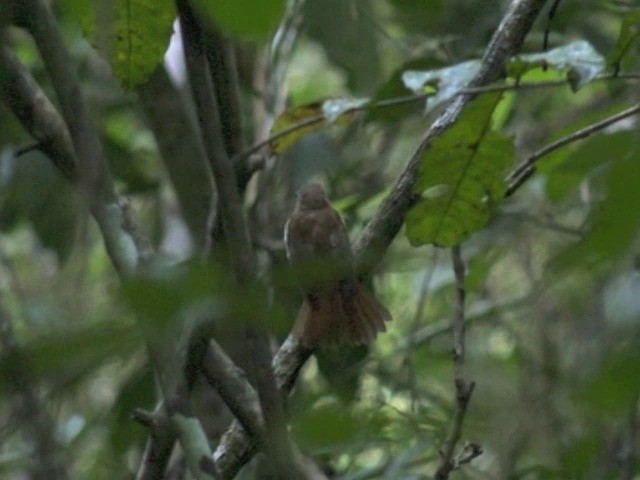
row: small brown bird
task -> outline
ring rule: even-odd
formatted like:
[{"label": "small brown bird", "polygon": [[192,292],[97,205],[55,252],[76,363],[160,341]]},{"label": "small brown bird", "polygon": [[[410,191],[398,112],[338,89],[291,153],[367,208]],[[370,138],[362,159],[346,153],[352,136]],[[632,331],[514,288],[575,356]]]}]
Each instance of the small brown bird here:
[{"label": "small brown bird", "polygon": [[331,206],[321,186],[312,182],[299,189],[296,207],[285,226],[285,243],[288,258],[305,295],[294,329],[304,345],[310,347],[336,345],[343,343],[364,344],[374,340],[378,332],[386,331],[385,322],[392,320],[390,313],[355,277],[353,255],[348,235],[340,216]]}]

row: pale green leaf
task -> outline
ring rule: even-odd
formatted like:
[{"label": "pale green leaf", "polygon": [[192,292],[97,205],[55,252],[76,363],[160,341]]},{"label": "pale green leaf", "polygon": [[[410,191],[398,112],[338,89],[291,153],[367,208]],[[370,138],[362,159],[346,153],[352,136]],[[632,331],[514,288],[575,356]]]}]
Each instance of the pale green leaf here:
[{"label": "pale green leaf", "polygon": [[492,114],[500,99],[500,94],[488,94],[478,98],[467,107],[455,124],[435,141],[431,149],[426,152],[421,162],[419,176],[415,191],[421,194],[421,199],[407,216],[407,236],[413,245],[431,244],[448,247],[458,244],[470,235],[486,225],[504,194],[504,173],[513,160],[514,148],[511,138],[490,130]]}]

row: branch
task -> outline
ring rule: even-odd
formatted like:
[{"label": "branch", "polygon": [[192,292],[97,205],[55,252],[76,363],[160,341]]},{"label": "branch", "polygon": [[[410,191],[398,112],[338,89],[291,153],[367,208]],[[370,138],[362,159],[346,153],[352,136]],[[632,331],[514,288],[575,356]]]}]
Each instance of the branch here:
[{"label": "branch", "polygon": [[265,437],[264,428],[264,423],[257,394],[247,379],[245,373],[232,361],[215,341],[211,340],[202,367],[202,373],[209,383],[220,395],[235,417],[244,428],[247,433],[259,443],[264,442]]},{"label": "branch", "polygon": [[[234,421],[225,434],[213,455],[213,463],[221,479],[233,479],[242,466],[250,460],[253,455],[258,451],[238,421]],[[311,355],[313,351],[303,346],[294,335],[290,335],[282,345],[273,360],[273,367],[278,389],[284,396],[292,390],[300,370]]]},{"label": "branch", "polygon": [[[465,105],[471,100],[472,96],[465,94],[457,98],[440,116],[426,134],[391,192],[379,208],[375,216],[367,226],[355,247],[360,271],[371,270],[378,262],[404,222],[404,216],[414,201],[412,189],[417,177],[417,168],[422,154],[434,140],[453,124]],[[535,18],[544,5],[545,0],[515,0],[497,30],[483,58],[481,70],[471,84],[474,89],[498,79],[502,74],[505,62],[518,51]],[[255,448],[247,437],[238,423],[234,422],[223,438],[213,455],[213,459],[221,478],[232,478],[255,452]],[[274,358],[273,365],[278,386],[285,392],[290,392],[298,373],[312,352],[301,346],[295,337],[290,335]]]},{"label": "branch", "polygon": [[592,134],[606,128],[615,123],[634,115],[640,113],[640,103],[625,110],[581,129],[556,141],[555,141],[535,152],[525,160],[509,174],[507,178],[508,186],[505,195],[507,197],[512,195],[535,173],[536,163],[539,159],[558,149],[576,141],[586,138]]},{"label": "branch", "polygon": [[[418,199],[413,190],[417,180],[418,170],[422,156],[430,147],[434,140],[455,123],[464,108],[475,96],[470,94],[465,94],[456,98],[443,112],[426,132],[411,159],[390,193],[381,204],[372,220],[368,223],[354,247],[356,255],[359,271],[366,274],[372,270],[381,259],[384,253],[403,225],[405,215]],[[470,83],[469,87],[482,87],[502,77],[506,61],[517,53],[538,14],[545,4],[545,0],[514,0],[496,31],[483,56],[479,72]]]},{"label": "branch", "polygon": [[171,81],[164,67],[160,65],[147,81],[137,89],[160,151],[162,161],[167,171],[180,205],[182,215],[189,229],[195,250],[200,252],[207,240],[209,218],[213,205],[213,182],[202,143],[198,135],[198,129],[193,114],[186,108],[183,94]]},{"label": "branch", "polygon": [[50,158],[55,167],[61,172],[64,177],[73,182],[77,176],[77,162],[73,145],[64,121],[60,116],[54,106],[28,71],[4,43],[0,47],[0,97],[35,140],[35,146]]},{"label": "branch", "polygon": [[[53,163],[70,179],[75,180],[76,189],[85,200],[101,231],[107,252],[116,270],[122,275],[133,273],[141,261],[150,253],[133,220],[128,204],[116,195],[106,164],[99,136],[80,90],[79,82],[69,54],[63,42],[54,16],[47,4],[38,0],[26,0],[22,2],[14,0],[16,14],[32,35],[46,67],[61,106],[64,120],[59,116],[42,90],[29,73],[10,53],[3,44],[2,51],[1,71],[10,81],[2,85],[3,92],[11,93],[10,99],[4,98],[28,132],[35,138],[42,141],[43,149],[50,157]],[[3,32],[3,41],[7,35]]]},{"label": "branch", "polygon": [[473,443],[470,449],[467,445],[459,454],[454,457],[455,448],[461,436],[463,423],[468,405],[475,386],[474,382],[467,383],[464,372],[465,350],[465,324],[464,313],[465,291],[465,269],[459,246],[452,248],[452,259],[456,282],[456,301],[452,324],[454,343],[453,355],[454,363],[454,380],[456,396],[456,404],[452,424],[443,448],[435,476],[436,480],[447,480],[450,473],[460,465],[463,458],[466,463],[482,453],[481,448]]},{"label": "branch", "polygon": [[64,43],[56,20],[48,3],[41,0],[14,0],[14,8],[33,38],[39,51],[60,104],[63,117],[67,126],[79,161],[78,168],[82,192],[88,201],[91,212],[105,203],[110,203],[116,201],[111,178],[107,169],[102,146],[94,120],[91,116],[80,87],[73,62]]},{"label": "branch", "polygon": [[[219,106],[207,66],[207,60],[204,50],[202,32],[187,0],[176,0],[180,22],[186,63],[204,144],[218,192],[218,209],[223,229],[225,243],[238,284],[246,288],[254,282],[257,270],[243,211],[233,164],[226,151]],[[263,412],[267,438],[266,449],[277,476],[285,478],[294,471],[282,399],[275,382],[268,336],[267,331],[261,325],[247,326],[248,353],[253,365],[253,374]]]}]

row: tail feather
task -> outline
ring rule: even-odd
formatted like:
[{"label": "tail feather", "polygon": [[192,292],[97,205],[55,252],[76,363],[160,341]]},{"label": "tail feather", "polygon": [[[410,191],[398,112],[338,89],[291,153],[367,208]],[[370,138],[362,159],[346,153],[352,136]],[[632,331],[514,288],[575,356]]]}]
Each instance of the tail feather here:
[{"label": "tail feather", "polygon": [[346,296],[338,289],[319,295],[312,300],[305,298],[298,315],[294,329],[304,345],[312,348],[318,346],[336,346],[343,343],[358,344],[366,344],[372,342],[376,337],[378,333],[386,331],[386,322],[391,321],[391,314],[365,287],[358,283],[355,288],[354,294]]}]

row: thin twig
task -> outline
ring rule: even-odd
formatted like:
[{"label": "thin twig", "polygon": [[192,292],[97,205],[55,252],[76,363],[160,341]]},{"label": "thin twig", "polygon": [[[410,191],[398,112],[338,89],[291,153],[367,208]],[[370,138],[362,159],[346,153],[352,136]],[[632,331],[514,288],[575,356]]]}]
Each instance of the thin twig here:
[{"label": "thin twig", "polygon": [[456,301],[454,313],[452,320],[453,341],[454,380],[456,399],[456,404],[451,426],[443,447],[435,476],[436,480],[447,480],[450,473],[463,463],[467,463],[482,453],[481,448],[474,444],[467,445],[455,456],[455,451],[457,444],[461,437],[463,424],[469,402],[475,386],[475,381],[467,382],[465,378],[464,366],[465,358],[465,325],[464,314],[465,292],[465,267],[461,255],[460,246],[452,248],[452,259],[455,276],[456,292]]},{"label": "thin twig", "polygon": [[550,9],[548,14],[547,21],[544,32],[543,43],[542,50],[546,52],[548,49],[549,43],[548,41],[552,22],[555,16],[556,12],[561,0],[555,0]]},{"label": "thin twig", "polygon": [[[500,85],[494,85],[463,88],[454,94],[452,98],[464,95],[473,95],[489,93],[539,89],[564,86],[571,87],[566,79],[560,80],[522,82]],[[283,138],[297,131],[317,124],[326,122],[326,118],[322,113],[307,118],[284,129],[253,145],[234,157],[234,162],[238,162]],[[370,102],[344,110],[342,116],[355,113],[387,108],[416,103],[420,103],[436,94],[436,92],[428,92],[423,94],[413,95],[408,95],[386,99],[375,102]],[[640,73],[631,72],[617,75],[613,73],[600,75],[591,80],[591,83],[604,81],[627,80],[640,80]]]},{"label": "thin twig", "polygon": [[505,195],[506,197],[510,196],[518,190],[524,183],[528,179],[535,173],[535,164],[539,159],[560,148],[574,142],[585,138],[596,132],[604,129],[611,125],[636,114],[640,112],[640,103],[616,114],[594,123],[560,139],[555,141],[535,152],[525,160],[508,175],[506,180],[508,185]]},{"label": "thin twig", "polygon": [[27,153],[31,152],[31,151],[39,149],[41,145],[41,142],[37,140],[33,140],[21,146],[16,148],[14,151],[15,156],[18,157]]}]

